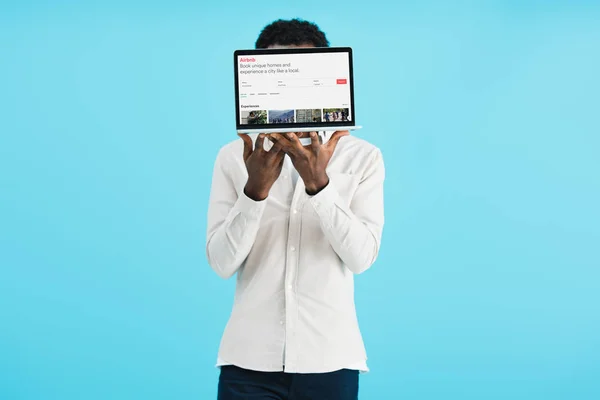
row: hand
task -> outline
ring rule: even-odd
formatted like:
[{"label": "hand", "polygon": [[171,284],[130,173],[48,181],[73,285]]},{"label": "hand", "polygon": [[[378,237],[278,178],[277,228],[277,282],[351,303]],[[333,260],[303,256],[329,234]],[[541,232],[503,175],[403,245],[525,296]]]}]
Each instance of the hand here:
[{"label": "hand", "polygon": [[246,134],[237,134],[244,142],[244,148],[243,157],[248,173],[248,179],[243,192],[250,198],[256,201],[260,201],[266,199],[272,186],[280,175],[282,168],[285,154],[281,149],[281,145],[275,143],[269,151],[264,150],[264,144],[265,134],[261,134],[257,137],[254,149],[252,147],[252,139]]},{"label": "hand", "polygon": [[284,152],[289,155],[292,162],[298,173],[303,180],[308,194],[313,195],[317,193],[329,184],[329,179],[326,173],[326,168],[340,139],[344,136],[350,135],[348,131],[336,131],[327,143],[321,144],[316,132],[310,132],[311,145],[303,146],[295,133],[279,134],[273,134],[269,137],[276,145],[279,144]]}]

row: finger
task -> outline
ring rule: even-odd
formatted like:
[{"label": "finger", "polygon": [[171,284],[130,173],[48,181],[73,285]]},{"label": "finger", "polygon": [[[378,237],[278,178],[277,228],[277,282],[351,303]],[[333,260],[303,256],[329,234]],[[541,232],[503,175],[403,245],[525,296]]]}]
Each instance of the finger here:
[{"label": "finger", "polygon": [[289,149],[291,145],[288,139],[278,133],[274,133],[268,136],[274,143],[269,152],[275,154],[281,152],[282,158]]},{"label": "finger", "polygon": [[292,145],[289,139],[284,135],[278,133],[274,133],[270,135],[274,141],[278,144],[279,144],[279,149],[285,152],[290,152],[288,151],[292,150]]},{"label": "finger", "polygon": [[319,149],[321,145],[317,132],[310,132],[311,144],[311,148],[315,153]]},{"label": "finger", "polygon": [[260,134],[259,134],[256,140],[254,150],[264,151],[264,140],[266,135],[262,133]]},{"label": "finger", "polygon": [[286,155],[284,152],[280,152],[279,154],[278,152],[277,159],[278,163],[277,165],[280,170],[284,163],[284,159]]},{"label": "finger", "polygon": [[281,148],[281,142],[280,144],[281,139],[281,135],[278,133],[273,133],[268,135],[268,138],[273,144],[272,148],[271,146],[271,151],[277,144],[278,148]]},{"label": "finger", "polygon": [[276,133],[269,135],[269,138],[274,144],[268,152],[269,158],[274,161],[274,165],[278,168],[283,164],[283,161],[286,154],[282,149],[282,141],[285,141],[285,139],[282,139],[279,134]]},{"label": "finger", "polygon": [[239,137],[243,140],[244,144],[244,148],[243,157],[246,161],[251,154],[252,152],[252,139],[246,134],[238,134]]},{"label": "finger", "polygon": [[272,139],[274,143],[270,150],[268,152],[272,154],[274,154],[278,153],[282,150],[282,146],[280,142],[279,143],[276,139]]},{"label": "finger", "polygon": [[339,141],[342,137],[347,136],[349,135],[349,131],[335,131],[327,143],[327,145],[332,151],[336,147]]},{"label": "finger", "polygon": [[286,134],[286,136],[289,141],[291,145],[291,150],[292,154],[294,154],[301,153],[304,149],[304,148],[298,137],[298,134],[290,132]]},{"label": "finger", "polygon": [[283,152],[278,152],[274,157],[275,164],[274,162],[274,164],[277,170],[281,171],[282,168],[284,163],[284,159],[286,154]]}]

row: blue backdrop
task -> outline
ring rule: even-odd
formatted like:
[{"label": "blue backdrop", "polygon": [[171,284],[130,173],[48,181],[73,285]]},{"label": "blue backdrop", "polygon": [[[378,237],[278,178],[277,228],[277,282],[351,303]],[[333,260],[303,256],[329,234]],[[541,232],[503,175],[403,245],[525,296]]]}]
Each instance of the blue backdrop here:
[{"label": "blue backdrop", "polygon": [[600,111],[600,4],[596,1],[485,1],[476,2],[388,1],[334,2],[232,1],[108,1],[98,2],[2,1],[0,14],[0,399],[210,399],[216,397],[216,350],[232,304],[234,280],[223,281],[210,270],[204,254],[207,204],[214,157],[221,146],[236,138],[234,130],[232,51],[252,47],[261,28],[276,18],[301,17],[318,22],[334,45],[354,47],[357,114],[364,129],[355,133],[382,148],[387,167],[385,232],[380,257],[374,267],[356,280],[358,313],[373,370],[361,380],[361,399],[476,400],[594,400],[600,398]]}]

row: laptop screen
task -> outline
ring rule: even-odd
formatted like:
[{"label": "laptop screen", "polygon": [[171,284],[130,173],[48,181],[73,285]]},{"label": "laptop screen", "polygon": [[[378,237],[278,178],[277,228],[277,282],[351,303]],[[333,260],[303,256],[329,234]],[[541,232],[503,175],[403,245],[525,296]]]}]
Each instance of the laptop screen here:
[{"label": "laptop screen", "polygon": [[352,61],[352,53],[350,48],[298,48],[300,49],[235,51],[235,62],[236,92],[236,113],[238,129],[292,127],[296,126],[311,127],[334,127],[354,124]]}]

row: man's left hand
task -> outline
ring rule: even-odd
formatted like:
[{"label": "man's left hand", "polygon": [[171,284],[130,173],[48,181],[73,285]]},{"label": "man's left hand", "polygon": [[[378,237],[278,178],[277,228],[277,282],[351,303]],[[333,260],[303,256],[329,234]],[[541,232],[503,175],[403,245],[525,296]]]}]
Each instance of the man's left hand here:
[{"label": "man's left hand", "polygon": [[350,135],[348,131],[336,131],[325,144],[322,145],[316,132],[310,132],[311,143],[306,146],[302,145],[296,133],[278,134],[272,134],[268,136],[272,141],[280,144],[281,148],[290,158],[299,175],[303,179],[306,191],[310,195],[315,195],[328,185],[329,181],[326,171],[327,166],[340,139],[344,136]]}]

